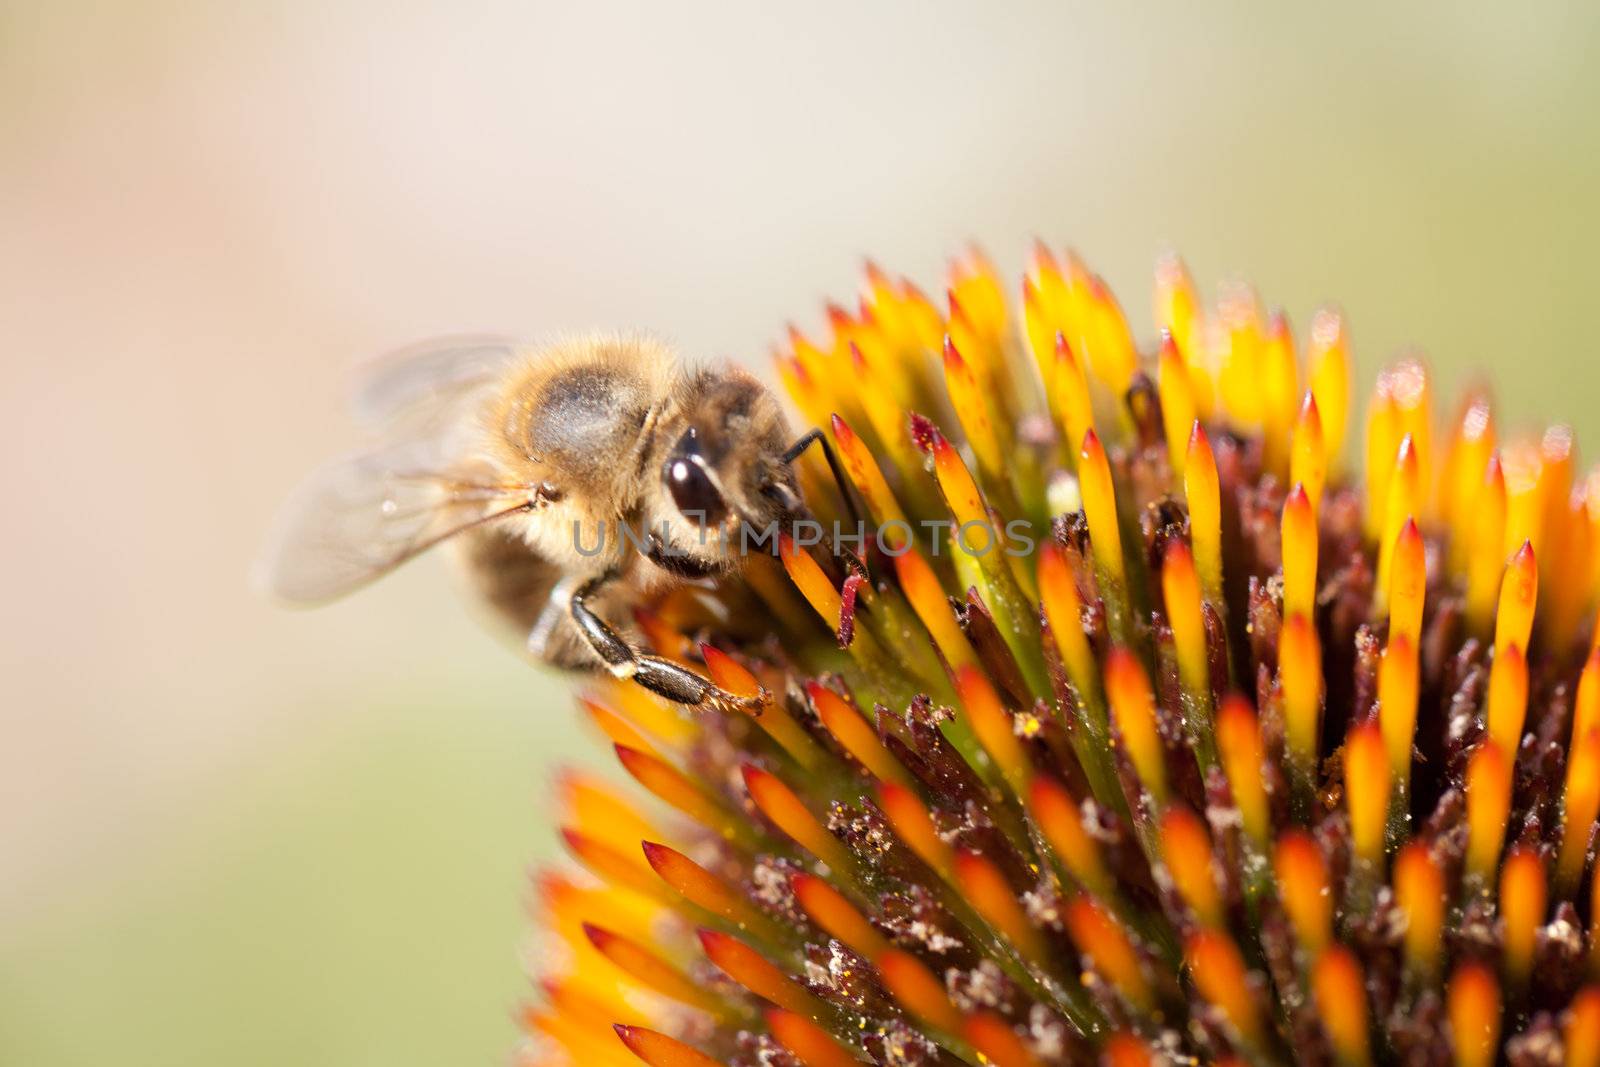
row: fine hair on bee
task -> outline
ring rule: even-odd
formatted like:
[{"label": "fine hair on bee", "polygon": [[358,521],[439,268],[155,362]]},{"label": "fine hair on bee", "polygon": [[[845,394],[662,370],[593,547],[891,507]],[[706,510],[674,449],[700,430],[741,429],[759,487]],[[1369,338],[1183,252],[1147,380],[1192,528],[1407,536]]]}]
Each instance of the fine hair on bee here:
[{"label": "fine hair on bee", "polygon": [[822,431],[792,434],[776,396],[752,374],[731,364],[691,365],[660,340],[638,334],[596,334],[531,347],[500,338],[453,338],[418,346],[377,361],[363,377],[354,406],[378,443],[314,471],[283,509],[259,571],[268,592],[292,604],[323,604],[359,589],[434,546],[448,544],[476,598],[525,638],[531,656],[571,671],[606,670],[677,703],[760,709],[767,696],[735,697],[678,663],[643,649],[630,631],[632,610],[675,586],[736,575],[744,564],[742,529],[764,530],[810,518],[793,469],[798,456],[819,444],[848,511],[857,514],[847,482]]}]

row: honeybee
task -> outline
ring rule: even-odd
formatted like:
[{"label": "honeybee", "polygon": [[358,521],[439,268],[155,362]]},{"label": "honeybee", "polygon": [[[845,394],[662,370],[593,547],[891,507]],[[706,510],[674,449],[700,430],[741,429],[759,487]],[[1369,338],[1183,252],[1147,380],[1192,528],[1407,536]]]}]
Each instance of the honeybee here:
[{"label": "honeybee", "polygon": [[676,584],[736,573],[748,547],[739,524],[758,531],[808,516],[792,464],[809,445],[820,442],[838,478],[836,460],[819,430],[794,438],[776,399],[752,374],[731,365],[690,366],[664,344],[643,335],[582,337],[531,349],[501,339],[460,339],[423,345],[378,362],[357,394],[357,413],[381,431],[382,446],[329,464],[313,474],[285,507],[260,571],[268,591],[293,604],[318,604],[344,596],[436,545],[450,542],[479,598],[523,634],[534,658],[563,669],[608,671],[678,703],[758,709],[763,698],[737,698],[682,666],[641,649],[629,632],[631,609]]}]

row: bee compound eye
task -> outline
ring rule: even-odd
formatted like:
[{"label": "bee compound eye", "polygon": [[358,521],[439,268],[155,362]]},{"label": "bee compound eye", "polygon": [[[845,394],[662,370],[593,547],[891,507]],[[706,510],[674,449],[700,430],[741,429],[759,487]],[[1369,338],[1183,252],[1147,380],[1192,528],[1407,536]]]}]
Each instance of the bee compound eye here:
[{"label": "bee compound eye", "polygon": [[678,509],[687,518],[699,525],[710,526],[723,522],[728,510],[721,493],[701,465],[692,459],[679,457],[668,460],[664,470],[664,479]]}]

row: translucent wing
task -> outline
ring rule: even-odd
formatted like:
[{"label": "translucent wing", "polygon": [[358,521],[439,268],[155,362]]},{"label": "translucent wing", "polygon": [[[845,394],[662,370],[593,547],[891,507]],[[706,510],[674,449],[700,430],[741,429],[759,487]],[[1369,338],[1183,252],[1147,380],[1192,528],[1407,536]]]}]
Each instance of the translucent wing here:
[{"label": "translucent wing", "polygon": [[379,358],[361,369],[353,402],[357,417],[368,426],[391,433],[406,427],[413,431],[443,424],[495,384],[523,347],[512,339],[487,335],[443,337],[409,347]]},{"label": "translucent wing", "polygon": [[423,441],[339,459],[318,470],[297,491],[282,512],[257,572],[268,593],[293,604],[316,604],[340,597],[366,584],[458,532],[529,508],[538,498],[525,487],[496,485],[441,466],[437,444]]}]

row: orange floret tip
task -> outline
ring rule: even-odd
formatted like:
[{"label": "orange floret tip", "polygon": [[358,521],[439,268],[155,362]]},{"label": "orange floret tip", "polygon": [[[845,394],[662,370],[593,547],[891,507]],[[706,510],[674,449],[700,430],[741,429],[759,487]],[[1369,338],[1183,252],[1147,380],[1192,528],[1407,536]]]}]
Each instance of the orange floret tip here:
[{"label": "orange floret tip", "polygon": [[595,949],[629,977],[648,989],[684,1004],[714,1013],[721,1011],[721,1003],[700,984],[640,943],[592,923],[585,923],[581,929]]},{"label": "orange floret tip", "polygon": [[986,510],[983,498],[973,477],[957,450],[944,435],[935,429],[931,436],[931,452],[934,458],[936,478],[944,498],[958,526],[986,521]]},{"label": "orange floret tip", "polygon": [[1202,821],[1187,809],[1174,805],[1164,813],[1160,822],[1160,837],[1162,857],[1179,893],[1198,921],[1207,926],[1219,927],[1223,925],[1225,917],[1214,868],[1211,841]]},{"label": "orange floret tip", "polygon": [[1282,561],[1284,582],[1283,604],[1285,616],[1302,615],[1310,619],[1315,612],[1318,556],[1318,535],[1317,518],[1312,501],[1304,486],[1296,483],[1284,501],[1281,522]]},{"label": "orange floret tip", "polygon": [[853,1056],[824,1030],[800,1014],[771,1008],[765,1016],[768,1028],[777,1041],[807,1067],[860,1067],[861,1061]]},{"label": "orange floret tip", "polygon": [[908,953],[891,948],[879,956],[874,963],[888,990],[903,1008],[929,1025],[948,1034],[960,1034],[962,1027],[962,1015],[950,1001],[941,982],[920,962]]},{"label": "orange floret tip", "polygon": [[845,750],[878,779],[910,785],[908,773],[882,743],[872,725],[840,696],[813,679],[805,684],[805,690],[821,722]]},{"label": "orange floret tip", "polygon": [[1123,559],[1120,527],[1111,470],[1104,448],[1094,430],[1088,430],[1083,438],[1079,459],[1080,490],[1095,560],[1114,580],[1121,582],[1123,574]]},{"label": "orange floret tip", "polygon": [[1189,368],[1172,334],[1163,328],[1158,357],[1158,391],[1169,458],[1174,474],[1181,478],[1186,465],[1189,435],[1198,415]]},{"label": "orange floret tip", "polygon": [[1073,683],[1081,689],[1097,687],[1095,657],[1083,628],[1082,605],[1075,577],[1064,553],[1054,541],[1046,541],[1039,549],[1037,578],[1044,612],[1059,653]]},{"label": "orange floret tip", "polygon": [[565,768],[558,773],[556,784],[563,821],[613,844],[630,844],[655,833],[655,826],[629,802],[622,797],[620,788],[614,783],[595,775]]},{"label": "orange floret tip", "polygon": [[779,533],[779,557],[791,580],[820,618],[832,629],[839,625],[843,605],[840,593],[813,557],[786,533]]},{"label": "orange floret tip", "polygon": [[1320,413],[1314,394],[1307,392],[1304,397],[1294,426],[1290,458],[1289,484],[1303,486],[1313,510],[1320,508],[1328,471],[1329,459]]},{"label": "orange floret tip", "polygon": [[980,1012],[967,1018],[962,1035],[981,1055],[998,1067],[1042,1067],[1042,1061],[1032,1053],[1008,1023],[991,1012]]},{"label": "orange floret tip", "polygon": [[1300,944],[1313,956],[1321,953],[1331,939],[1332,906],[1326,861],[1320,848],[1310,834],[1298,829],[1284,831],[1277,841],[1272,863],[1281,901]]},{"label": "orange floret tip", "polygon": [[1526,648],[1531,635],[1539,583],[1538,567],[1531,542],[1525,540],[1506,566],[1500,590],[1496,618],[1494,643],[1497,655],[1510,645]]},{"label": "orange floret tip", "polygon": [[1189,511],[1190,533],[1196,564],[1207,599],[1215,603],[1221,603],[1222,586],[1221,511],[1220,492],[1215,457],[1207,435],[1198,420],[1191,431],[1183,480],[1186,501]]},{"label": "orange floret tip", "polygon": [[626,1048],[650,1067],[720,1067],[718,1061],[677,1040],[659,1032],[641,1027],[616,1023],[614,1027],[616,1034]]},{"label": "orange floret tip", "polygon": [[768,924],[746,899],[732,889],[723,880],[680,852],[668,846],[647,840],[640,843],[647,863],[665,883],[691,903],[736,925],[767,930]]},{"label": "orange floret tip", "polygon": [[1394,558],[1390,573],[1389,598],[1389,632],[1391,637],[1402,633],[1414,643],[1420,642],[1427,581],[1425,546],[1420,530],[1414,519],[1408,518],[1395,538]]},{"label": "orange floret tip", "polygon": [[1437,971],[1441,952],[1441,940],[1447,899],[1443,872],[1427,845],[1421,841],[1412,841],[1400,849],[1395,859],[1392,879],[1396,904],[1406,923],[1404,939],[1407,966],[1423,974],[1431,975]]},{"label": "orange floret tip", "polygon": [[1372,1062],[1368,1034],[1368,1015],[1365,979],[1360,963],[1350,950],[1340,945],[1332,945],[1317,958],[1312,975],[1312,984],[1319,1016],[1340,1063],[1349,1067],[1364,1067]]},{"label": "orange floret tip", "polygon": [[1202,595],[1192,555],[1188,547],[1182,540],[1174,539],[1169,543],[1163,559],[1162,586],[1167,619],[1173,635],[1173,642],[1182,682],[1186,689],[1201,696],[1210,705],[1210,659],[1202,610]]},{"label": "orange floret tip", "polygon": [[1152,992],[1137,952],[1127,935],[1117,921],[1098,905],[1084,897],[1077,897],[1067,904],[1063,916],[1070,936],[1077,947],[1090,960],[1090,966],[1126,1000],[1138,1010],[1148,1010],[1153,1004]]},{"label": "orange floret tip", "polygon": [[1345,743],[1345,789],[1353,850],[1359,858],[1373,864],[1382,864],[1384,851],[1384,832],[1391,785],[1388,758],[1382,734],[1377,722],[1370,721],[1351,727]]},{"label": "orange floret tip", "polygon": [[1391,639],[1382,654],[1379,665],[1378,684],[1379,720],[1388,757],[1389,767],[1403,783],[1409,781],[1420,686],[1420,667],[1418,650],[1410,638],[1403,633]]},{"label": "orange floret tip", "polygon": [[1527,661],[1521,648],[1514,644],[1508,646],[1497,654],[1491,667],[1486,705],[1486,723],[1489,737],[1505,752],[1514,753],[1519,747],[1526,718],[1529,682]]},{"label": "orange floret tip", "polygon": [[948,874],[952,868],[952,854],[949,847],[940,836],[925,805],[911,789],[891,783],[880,783],[878,794],[879,802],[896,833],[924,862],[941,874]]},{"label": "orange floret tip", "polygon": [[1490,457],[1483,473],[1483,481],[1465,538],[1470,547],[1466,560],[1467,576],[1466,613],[1469,630],[1486,639],[1493,621],[1505,560],[1503,548],[1508,512],[1507,486],[1500,456],[1496,454]]},{"label": "orange floret tip", "polygon": [[1004,457],[990,414],[984,388],[973,366],[963,358],[952,339],[947,336],[944,343],[943,355],[946,384],[953,407],[986,477],[999,475],[1003,472]]},{"label": "orange floret tip", "polygon": [[868,510],[877,519],[884,544],[889,550],[899,550],[909,542],[911,535],[909,524],[876,459],[843,418],[836,414],[831,417],[831,427],[839,452],[852,483],[864,499]]},{"label": "orange floret tip", "polygon": [[956,853],[954,864],[955,884],[963,895],[989,924],[1026,955],[1037,961],[1048,960],[1045,943],[1023,909],[1015,892],[996,865],[980,854],[968,850]]},{"label": "orange floret tip", "polygon": [[1185,945],[1185,960],[1196,987],[1203,998],[1217,1008],[1242,1040],[1250,1045],[1258,1044],[1262,1036],[1261,1021],[1253,990],[1244,962],[1230,935],[1213,930],[1200,930],[1189,937]]},{"label": "orange floret tip", "polygon": [[1543,862],[1538,850],[1518,845],[1510,850],[1502,866],[1499,890],[1499,900],[1502,928],[1502,963],[1507,985],[1517,989],[1525,988],[1530,974],[1538,931],[1545,921],[1548,893]]},{"label": "orange floret tip", "polygon": [[614,749],[625,770],[646,789],[664,802],[705,825],[721,828],[728,822],[726,812],[697,785],[681,772],[659,757],[617,744]]},{"label": "orange floret tip", "polygon": [[1575,697],[1571,738],[1575,741],[1600,727],[1600,645],[1591,650],[1580,674]]},{"label": "orange floret tip", "polygon": [[1483,962],[1473,960],[1462,963],[1452,974],[1447,985],[1447,1010],[1456,1067],[1490,1067],[1495,1062],[1500,1030],[1501,1004],[1500,987],[1492,971]]},{"label": "orange floret tip", "polygon": [[631,889],[658,899],[664,899],[667,895],[660,881],[641,860],[637,852],[627,854],[571,827],[562,827],[560,834],[566,846],[575,858],[597,876],[612,884]]},{"label": "orange floret tip", "polygon": [[1215,729],[1219,755],[1235,805],[1239,811],[1244,830],[1258,846],[1265,846],[1269,833],[1269,810],[1262,778],[1264,755],[1257,718],[1247,699],[1235,693],[1224,698],[1217,715]]},{"label": "orange floret tip", "polygon": [[823,930],[866,958],[875,958],[889,947],[889,943],[849,901],[845,896],[820,877],[802,872],[791,874],[791,887],[802,909]]},{"label": "orange floret tip", "polygon": [[1418,446],[1409,433],[1400,439],[1400,446],[1394,456],[1384,492],[1384,532],[1378,555],[1378,587],[1386,587],[1396,537],[1407,520],[1414,520],[1422,516],[1422,471],[1418,456]]},{"label": "orange floret tip", "polygon": [[1264,440],[1264,458],[1269,468],[1281,477],[1286,474],[1290,460],[1290,445],[1299,391],[1298,372],[1292,332],[1285,314],[1281,309],[1274,309],[1269,316],[1260,354],[1262,377],[1260,385],[1260,398]]},{"label": "orange floret tip", "polygon": [[1152,1067],[1156,1063],[1151,1048],[1142,1040],[1132,1033],[1120,1032],[1109,1037],[1101,1050],[1100,1067]]},{"label": "orange floret tip", "polygon": [[1461,408],[1453,427],[1439,487],[1441,516],[1451,535],[1450,554],[1453,568],[1459,570],[1463,567],[1471,540],[1472,528],[1477,520],[1477,497],[1482,487],[1484,470],[1496,443],[1495,425],[1489,398],[1480,392],[1469,392],[1463,398]]},{"label": "orange floret tip", "polygon": [[1031,765],[1014,728],[1013,719],[1001,704],[998,695],[986,676],[978,667],[969,665],[958,669],[955,676],[956,686],[974,733],[981,744],[1020,796],[1025,791],[1032,774]]},{"label": "orange floret tip", "polygon": [[1158,326],[1172,335],[1185,353],[1192,353],[1198,349],[1198,336],[1202,318],[1199,296],[1192,277],[1182,258],[1171,252],[1158,257],[1155,270],[1155,319]]},{"label": "orange floret tip", "polygon": [[1600,985],[1590,984],[1581,989],[1573,998],[1567,1009],[1563,1035],[1565,1050],[1564,1067],[1600,1067]]},{"label": "orange floret tip", "polygon": [[1081,809],[1064,786],[1049,777],[1039,776],[1034,778],[1029,791],[1028,807],[1035,823],[1074,879],[1092,893],[1103,895],[1110,893],[1115,886],[1106,870],[1095,841],[1084,827]]},{"label": "orange floret tip", "polygon": [[975,654],[955,612],[951,608],[949,598],[936,573],[916,548],[903,545],[901,552],[893,557],[895,573],[901,589],[947,663],[954,669],[976,663]]},{"label": "orange floret tip", "polygon": [[1563,897],[1570,897],[1576,890],[1584,872],[1591,835],[1596,821],[1600,816],[1600,730],[1591,728],[1577,738],[1570,749],[1561,806],[1561,833],[1555,878],[1556,892]]},{"label": "orange floret tip", "polygon": [[1344,316],[1335,308],[1322,308],[1315,313],[1310,324],[1308,350],[1308,360],[1311,388],[1322,421],[1324,438],[1330,463],[1338,456],[1344,441],[1349,404],[1350,381],[1348,336]]},{"label": "orange floret tip", "polygon": [[642,733],[622,715],[605,704],[587,697],[579,697],[579,705],[609,742],[649,752],[652,746]]},{"label": "orange floret tip", "polygon": [[1396,465],[1396,456],[1403,435],[1400,414],[1390,391],[1390,383],[1387,375],[1380,375],[1374,396],[1368,410],[1365,440],[1365,495],[1364,524],[1370,539],[1380,542],[1387,527],[1386,514],[1389,482]]},{"label": "orange floret tip", "polygon": [[1475,749],[1466,766],[1465,785],[1469,837],[1465,860],[1467,872],[1481,879],[1491,878],[1497,867],[1504,839],[1510,804],[1512,766],[1509,758],[1501,746],[1492,740],[1486,740]]},{"label": "orange floret tip", "polygon": [[1430,375],[1425,363],[1413,357],[1398,362],[1386,372],[1390,382],[1390,391],[1399,414],[1401,435],[1412,437],[1422,480],[1426,481],[1430,470],[1432,425]]},{"label": "orange floret tip", "polygon": [[1052,348],[1051,371],[1048,377],[1052,410],[1065,439],[1070,442],[1081,442],[1094,427],[1093,406],[1086,375],[1065,334],[1058,331],[1054,336]]},{"label": "orange floret tip", "polygon": [[758,809],[785,834],[835,871],[848,871],[851,866],[850,855],[839,840],[830,833],[791,789],[774,775],[753,765],[747,764],[741,768],[744,782],[750,797]]},{"label": "orange floret tip", "polygon": [[1128,649],[1116,647],[1107,654],[1104,683],[1125,750],[1143,786],[1158,803],[1164,803],[1167,795],[1167,782],[1164,748],[1159,734],[1153,693],[1143,668]]},{"label": "orange floret tip", "polygon": [[700,929],[695,932],[706,956],[732,979],[754,994],[785,1010],[809,1015],[818,1013],[821,1006],[815,997],[760,954],[737,938],[717,931]]},{"label": "orange floret tip", "polygon": [[1284,620],[1279,637],[1279,681],[1282,692],[1287,744],[1292,754],[1298,759],[1309,761],[1315,760],[1321,720],[1323,684],[1320,644],[1315,628],[1306,616],[1294,615]]}]

